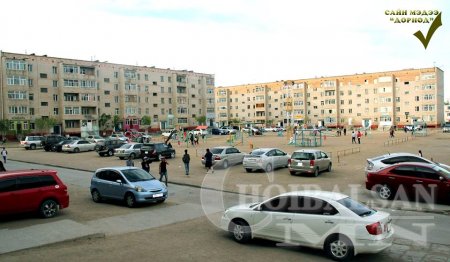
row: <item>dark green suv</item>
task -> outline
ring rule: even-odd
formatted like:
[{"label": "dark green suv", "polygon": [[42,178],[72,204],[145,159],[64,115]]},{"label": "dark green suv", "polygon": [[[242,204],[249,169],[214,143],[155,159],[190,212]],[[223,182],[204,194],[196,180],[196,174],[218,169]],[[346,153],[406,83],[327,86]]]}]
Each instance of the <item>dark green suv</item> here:
[{"label": "dark green suv", "polygon": [[114,154],[114,149],[121,147],[124,144],[126,144],[126,142],[118,139],[106,139],[108,140],[97,142],[97,143],[95,147],[96,150],[100,156],[113,156]]},{"label": "dark green suv", "polygon": [[45,151],[47,151],[47,152],[52,150],[53,145],[55,145],[60,142],[67,139],[63,136],[57,135],[46,135],[48,136],[44,136],[41,141],[41,144]]}]

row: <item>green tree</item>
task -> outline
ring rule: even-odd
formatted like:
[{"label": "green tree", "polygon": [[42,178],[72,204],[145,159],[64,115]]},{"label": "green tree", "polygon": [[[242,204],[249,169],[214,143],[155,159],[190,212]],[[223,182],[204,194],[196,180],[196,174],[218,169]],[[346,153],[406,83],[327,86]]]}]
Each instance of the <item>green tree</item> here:
[{"label": "green tree", "polygon": [[114,131],[119,128],[119,123],[123,122],[122,121],[122,118],[118,115],[114,115],[113,119]]},{"label": "green tree", "polygon": [[41,134],[49,133],[48,132],[49,129],[54,127],[58,122],[58,120],[54,118],[53,118],[43,117],[45,118],[36,119],[35,122],[36,129],[39,131],[41,131]]},{"label": "green tree", "polygon": [[99,120],[99,128],[103,130],[104,131],[109,127],[108,123],[111,119],[111,115],[103,113],[100,117]]},{"label": "green tree", "polygon": [[152,121],[150,116],[149,116],[146,115],[142,117],[141,122],[142,125],[151,125]]},{"label": "green tree", "polygon": [[199,125],[206,123],[206,116],[202,115],[204,116],[199,116],[195,118]]},{"label": "green tree", "polygon": [[0,120],[0,131],[2,135],[6,135],[7,131],[8,133],[9,127],[9,120],[7,119],[4,119]]}]

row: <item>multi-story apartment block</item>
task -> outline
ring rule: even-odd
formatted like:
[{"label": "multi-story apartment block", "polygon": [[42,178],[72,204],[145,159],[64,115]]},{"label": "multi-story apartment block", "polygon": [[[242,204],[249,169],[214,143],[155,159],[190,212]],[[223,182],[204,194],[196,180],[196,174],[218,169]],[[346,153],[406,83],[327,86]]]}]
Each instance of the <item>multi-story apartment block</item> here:
[{"label": "multi-story apartment block", "polygon": [[444,122],[446,123],[450,122],[450,104],[447,102],[444,106]]},{"label": "multi-story apartment block", "polygon": [[150,116],[154,127],[168,128],[198,125],[196,117],[205,116],[207,125],[212,125],[215,120],[214,89],[214,75],[210,74],[197,73],[192,71],[163,69],[153,67],[116,64],[105,62],[80,60],[42,56],[0,52],[0,119],[10,119],[10,130],[20,131],[25,130],[32,132],[35,128],[35,119],[49,117],[56,118],[59,122],[62,133],[81,133],[82,129],[93,130],[98,126],[99,117],[104,113],[112,116],[117,115],[123,120],[122,129],[140,128],[142,116]]},{"label": "multi-story apartment block", "polygon": [[216,119],[221,126],[237,121],[265,125],[276,125],[286,126],[301,123],[334,127],[350,126],[363,127],[401,126],[417,122],[426,123],[428,127],[439,126],[444,120],[444,75],[442,70],[436,67],[431,68],[411,69],[375,73],[371,73],[273,82],[269,83],[222,87],[216,88]]}]

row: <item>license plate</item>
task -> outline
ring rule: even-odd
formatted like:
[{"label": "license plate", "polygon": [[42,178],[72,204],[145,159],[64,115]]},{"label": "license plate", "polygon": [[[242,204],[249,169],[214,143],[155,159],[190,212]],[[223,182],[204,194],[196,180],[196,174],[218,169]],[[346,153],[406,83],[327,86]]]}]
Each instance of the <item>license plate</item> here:
[{"label": "license plate", "polygon": [[304,165],[300,162],[296,165],[301,166],[302,166]]},{"label": "license plate", "polygon": [[164,196],[163,195],[163,193],[158,193],[160,194],[154,194],[153,197],[155,198]]},{"label": "license plate", "polygon": [[145,154],[148,154],[148,151],[145,151]]}]

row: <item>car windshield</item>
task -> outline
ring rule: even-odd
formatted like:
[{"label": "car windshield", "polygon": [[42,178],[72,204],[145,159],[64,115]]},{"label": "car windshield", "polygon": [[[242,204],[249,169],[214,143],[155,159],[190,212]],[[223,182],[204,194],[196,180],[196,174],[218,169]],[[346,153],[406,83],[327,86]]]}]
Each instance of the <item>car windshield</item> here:
[{"label": "car windshield", "polygon": [[260,156],[267,152],[268,151],[258,150],[254,150],[256,151],[252,151],[251,154],[251,155],[256,156]]},{"label": "car windshield", "polygon": [[437,165],[433,167],[434,170],[438,172],[444,176],[448,179],[450,179],[450,171],[447,169],[438,165]]},{"label": "car windshield", "polygon": [[376,213],[376,211],[354,200],[349,197],[338,200],[337,202],[341,204],[359,216],[363,217],[371,215],[375,213]]},{"label": "car windshield", "polygon": [[211,151],[212,154],[221,154],[223,150],[222,148],[212,148]]},{"label": "car windshield", "polygon": [[314,158],[313,154],[311,153],[299,152],[295,152],[293,153],[291,158],[293,159],[300,160],[313,160]]},{"label": "car windshield", "polygon": [[145,171],[141,169],[123,169],[122,172],[128,181],[133,182],[143,181],[147,181],[155,179],[154,177]]},{"label": "car windshield", "polygon": [[127,149],[131,148],[132,144],[125,144],[120,147],[122,149]]}]

